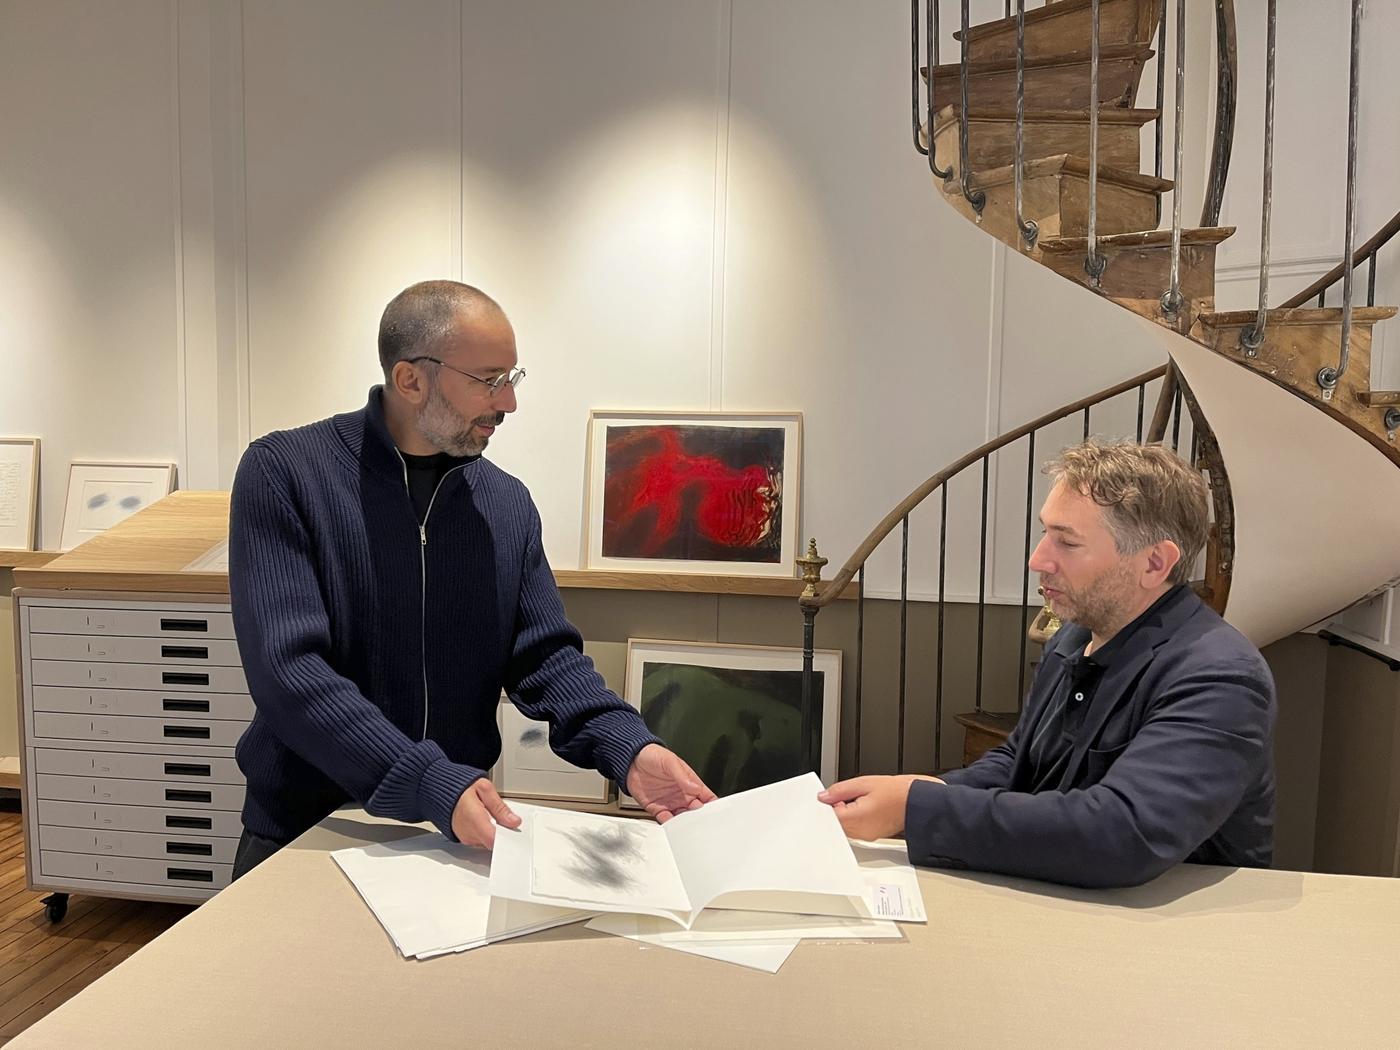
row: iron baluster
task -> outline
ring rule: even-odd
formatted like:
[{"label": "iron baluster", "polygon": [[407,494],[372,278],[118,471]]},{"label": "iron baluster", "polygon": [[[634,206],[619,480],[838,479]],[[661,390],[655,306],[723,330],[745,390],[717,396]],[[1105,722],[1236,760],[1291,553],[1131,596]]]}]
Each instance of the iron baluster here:
[{"label": "iron baluster", "polygon": [[1141,444],[1143,437],[1144,414],[1145,408],[1145,397],[1146,385],[1144,384],[1138,388],[1138,400],[1136,426],[1136,440]]},{"label": "iron baluster", "polygon": [[928,109],[927,125],[928,133],[928,155],[930,172],[936,177],[945,181],[952,177],[953,171],[951,167],[945,169],[938,166],[936,158],[936,145],[934,140],[935,122],[937,110],[935,102],[935,78],[934,73],[939,63],[939,0],[927,0],[926,15],[927,37],[927,58],[928,80],[927,87]]},{"label": "iron baluster", "polygon": [[944,674],[943,662],[944,646],[945,583],[947,536],[947,482],[940,487],[941,500],[938,584],[938,609],[936,653],[935,717],[935,771],[942,768],[942,729]]},{"label": "iron baluster", "polygon": [[1354,251],[1359,85],[1361,0],[1352,0],[1351,53],[1349,88],[1346,221],[1343,281],[1343,312],[1340,356],[1336,367],[1327,366],[1319,371],[1317,378],[1324,400],[1329,400],[1339,381],[1348,369],[1353,300]]},{"label": "iron baluster", "polygon": [[1022,239],[1028,249],[1034,247],[1038,236],[1038,223],[1025,219],[1023,213],[1024,147],[1024,118],[1025,0],[1017,0],[1016,98],[1015,151],[1015,169],[1014,182],[1016,222]]},{"label": "iron baluster", "polygon": [[907,657],[909,516],[905,515],[902,525],[902,546],[900,604],[900,639],[899,662],[897,761],[897,772],[903,773],[905,765],[904,758],[906,730],[906,679]]},{"label": "iron baluster", "polygon": [[976,669],[975,708],[978,713],[982,711],[986,576],[987,547],[988,531],[987,527],[990,456],[985,454],[982,458],[983,469],[981,509],[981,532],[979,566],[979,591],[976,660],[977,664]]},{"label": "iron baluster", "polygon": [[1084,265],[1085,271],[1097,285],[1106,267],[1106,259],[1098,254],[1097,246],[1098,135],[1099,129],[1100,5],[1100,0],[1092,0],[1091,7],[1092,30],[1091,35],[1089,158],[1087,253]]},{"label": "iron baluster", "polygon": [[803,770],[814,770],[819,773],[819,748],[814,748],[812,739],[815,726],[812,689],[814,672],[813,664],[814,654],[814,622],[818,607],[803,605],[802,610],[804,619],[803,636],[803,669],[801,707]]},{"label": "iron baluster", "polygon": [[1161,308],[1167,320],[1174,320],[1184,304],[1180,290],[1180,265],[1182,222],[1182,182],[1184,150],[1184,88],[1186,24],[1185,13],[1185,0],[1177,0],[1175,100],[1172,240],[1169,290],[1161,298]]},{"label": "iron baluster", "polygon": [[959,133],[959,173],[961,192],[979,218],[985,206],[986,198],[984,191],[973,189],[968,157],[969,90],[968,45],[970,0],[961,0],[960,82],[961,106]]},{"label": "iron baluster", "polygon": [[1276,64],[1276,25],[1277,19],[1276,0],[1268,0],[1267,11],[1265,140],[1264,153],[1259,306],[1257,318],[1253,325],[1246,325],[1240,332],[1240,345],[1248,357],[1255,357],[1263,342],[1267,321],[1270,248],[1274,130],[1275,72]]},{"label": "iron baluster", "polygon": [[1034,493],[1035,463],[1035,432],[1033,429],[1028,436],[1026,521],[1024,545],[1022,602],[1019,629],[1020,636],[1018,666],[1017,705],[1020,710],[1025,691],[1026,654],[1028,637],[1027,632],[1026,615],[1029,598],[1029,583],[1030,575],[1029,560],[1031,549]]},{"label": "iron baluster", "polygon": [[1182,408],[1182,390],[1178,382],[1173,399],[1172,448],[1173,452],[1178,452],[1180,443],[1180,432]]},{"label": "iron baluster", "polygon": [[855,774],[860,775],[862,770],[861,749],[863,669],[863,646],[864,624],[865,590],[863,584],[864,564],[862,561],[856,576],[858,588],[857,601],[855,696],[856,719],[855,724]]},{"label": "iron baluster", "polygon": [[[1165,72],[1167,37],[1167,23],[1165,3],[1159,19],[1156,64],[1156,104],[1157,114],[1155,130],[1155,154],[1154,175],[1160,179],[1163,174],[1163,155],[1165,104]],[[1160,226],[1162,215],[1162,203],[1160,193],[1156,198],[1156,225]]]},{"label": "iron baluster", "polygon": [[1090,434],[1090,407],[1086,406],[1083,412],[1083,433],[1082,440],[1087,441]]},{"label": "iron baluster", "polygon": [[[919,84],[920,33],[919,10],[919,0],[911,0],[911,113],[914,148],[922,155],[926,155],[930,152],[922,143],[920,137],[920,99],[921,92]],[[930,149],[932,144],[932,126],[928,130]],[[932,81],[932,68],[929,72],[930,85]]]}]

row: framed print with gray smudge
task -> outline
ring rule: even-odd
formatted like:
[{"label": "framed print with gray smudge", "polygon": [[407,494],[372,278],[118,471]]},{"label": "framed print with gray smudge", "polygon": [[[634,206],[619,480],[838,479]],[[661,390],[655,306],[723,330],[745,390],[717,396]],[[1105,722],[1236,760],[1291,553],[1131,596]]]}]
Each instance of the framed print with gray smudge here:
[{"label": "framed print with gray smudge", "polygon": [[61,551],[70,550],[168,495],[173,487],[176,472],[173,464],[129,464],[82,462],[71,463],[62,530]]},{"label": "framed print with gray smudge", "polygon": [[492,772],[492,780],[500,795],[507,797],[603,803],[609,801],[612,783],[596,771],[576,767],[555,754],[549,744],[547,722],[528,720],[504,694],[498,708],[498,725],[502,740],[501,757]]}]

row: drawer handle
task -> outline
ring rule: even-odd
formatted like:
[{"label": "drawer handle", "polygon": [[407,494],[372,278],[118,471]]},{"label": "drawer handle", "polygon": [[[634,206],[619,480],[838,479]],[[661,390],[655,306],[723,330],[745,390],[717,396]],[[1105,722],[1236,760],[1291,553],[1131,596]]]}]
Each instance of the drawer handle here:
[{"label": "drawer handle", "polygon": [[206,856],[212,856],[212,844],[205,843],[166,841],[166,853],[183,855]]},{"label": "drawer handle", "polygon": [[171,880],[198,882],[213,882],[213,872],[190,869],[174,868],[167,868],[167,878]]},{"label": "drawer handle", "polygon": [[212,830],[212,818],[187,816],[167,815],[165,819],[166,828],[176,829],[199,830]]},{"label": "drawer handle", "polygon": [[208,803],[212,802],[212,792],[195,790],[179,789],[165,789],[165,800],[170,801]]},{"label": "drawer handle", "polygon": [[161,658],[172,659],[209,659],[209,646],[161,645]]},{"label": "drawer handle", "polygon": [[176,684],[209,686],[210,677],[208,673],[173,672],[162,672],[162,684]]},{"label": "drawer handle", "polygon": [[166,776],[194,776],[207,777],[211,775],[211,766],[206,764],[166,762],[163,767]]},{"label": "drawer handle", "polygon": [[210,700],[204,699],[192,699],[162,698],[162,710],[168,712],[184,712],[207,713],[211,710]]},{"label": "drawer handle", "polygon": [[163,725],[163,736],[167,738],[200,739],[209,739],[211,731],[208,726],[189,726]]},{"label": "drawer handle", "polygon": [[160,618],[160,629],[164,631],[179,632],[208,633],[208,620],[202,619]]}]

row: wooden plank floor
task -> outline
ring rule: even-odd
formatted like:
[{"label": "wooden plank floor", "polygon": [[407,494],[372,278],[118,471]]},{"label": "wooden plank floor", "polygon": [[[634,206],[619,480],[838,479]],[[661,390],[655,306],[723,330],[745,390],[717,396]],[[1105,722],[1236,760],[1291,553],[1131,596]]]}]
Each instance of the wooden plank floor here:
[{"label": "wooden plank floor", "polygon": [[41,900],[47,893],[26,890],[24,848],[21,813],[0,809],[0,1047],[191,912],[192,906],[118,900],[80,895],[71,896],[67,917],[57,925],[49,924]]}]

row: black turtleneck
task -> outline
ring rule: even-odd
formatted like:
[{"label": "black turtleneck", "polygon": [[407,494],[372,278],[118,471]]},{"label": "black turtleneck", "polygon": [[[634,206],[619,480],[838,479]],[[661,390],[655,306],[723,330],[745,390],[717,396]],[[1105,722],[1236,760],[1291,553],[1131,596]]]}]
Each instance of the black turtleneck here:
[{"label": "black turtleneck", "polygon": [[420,525],[424,522],[433,496],[443,477],[451,470],[480,458],[476,455],[457,457],[445,452],[440,452],[428,455],[414,455],[400,451],[405,464],[409,492],[417,519]]}]

